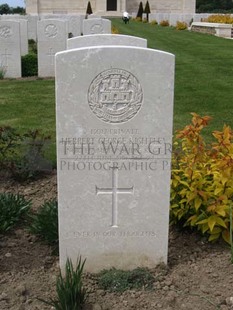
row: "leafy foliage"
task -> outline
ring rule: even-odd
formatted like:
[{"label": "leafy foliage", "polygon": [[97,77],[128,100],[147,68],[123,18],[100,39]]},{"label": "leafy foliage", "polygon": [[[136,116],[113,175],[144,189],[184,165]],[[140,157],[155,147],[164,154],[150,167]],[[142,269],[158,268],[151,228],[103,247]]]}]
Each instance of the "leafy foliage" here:
[{"label": "leafy foliage", "polygon": [[137,16],[136,17],[141,19],[142,20],[143,13],[144,9],[143,11],[143,5],[141,1],[139,4],[138,13],[137,11]]},{"label": "leafy foliage", "polygon": [[119,34],[119,30],[116,28],[118,27],[112,26],[111,33],[114,34]]},{"label": "leafy foliage", "polygon": [[21,57],[22,67],[22,76],[24,77],[33,76],[37,76],[38,74],[38,70],[37,55],[35,54],[28,54],[26,55]]},{"label": "leafy foliage", "polygon": [[93,11],[92,10],[90,1],[88,1],[86,12],[86,16],[87,15],[93,14]]},{"label": "leafy foliage", "polygon": [[75,269],[70,259],[67,260],[65,268],[65,274],[63,278],[61,270],[57,279],[56,287],[57,299],[50,299],[50,301],[40,300],[53,307],[57,310],[79,310],[83,309],[86,299],[87,294],[85,288],[83,288],[82,276],[85,263],[85,259],[82,263],[81,256],[77,261],[77,265]]},{"label": "leafy foliage", "polygon": [[16,129],[13,128],[9,126],[3,126],[5,127],[0,127],[0,168],[1,170],[5,169],[10,168],[12,160],[15,158],[18,156],[17,148],[18,149],[20,144],[22,140],[22,137],[17,133]]},{"label": "leafy foliage", "polygon": [[214,131],[213,134],[215,141],[208,146],[202,137],[201,132],[208,124],[210,120],[209,116],[202,117],[193,113],[192,123],[177,133],[175,144],[174,142],[171,194],[171,218],[173,223],[182,223],[182,225],[196,228],[205,234],[209,235],[209,242],[222,237],[225,241],[230,242],[230,224],[229,209],[232,202],[233,196],[233,131],[225,124],[222,131]]},{"label": "leafy foliage", "polygon": [[58,247],[58,205],[56,200],[51,200],[46,202],[40,207],[38,212],[37,213],[37,214],[31,216],[31,224],[29,228],[32,233],[40,236],[40,237],[51,245]]},{"label": "leafy foliage", "polygon": [[24,134],[19,134],[16,129],[9,126],[0,127],[0,169],[10,172],[13,178],[19,181],[24,181],[30,178],[34,178],[43,172],[52,170],[51,163],[45,159],[45,149],[46,143],[50,142],[50,136],[46,136],[42,134],[39,130],[30,130]]},{"label": "leafy foliage", "polygon": [[197,0],[196,5],[197,13],[199,13],[204,12],[202,13],[209,12],[222,12],[231,11],[233,8],[233,4],[232,0]]},{"label": "leafy foliage", "polygon": [[126,290],[135,289],[140,289],[142,288],[151,289],[155,279],[149,271],[148,269],[144,268],[138,268],[131,271],[127,271],[119,270],[113,268],[109,270],[104,270],[100,272],[97,276],[98,276],[98,283],[101,288],[112,292],[122,292]]},{"label": "leafy foliage", "polygon": [[187,29],[187,24],[184,22],[177,21],[176,25],[176,29],[179,30],[183,30]]},{"label": "leafy foliage", "polygon": [[161,25],[159,26],[165,27],[169,26],[169,21],[167,20],[162,20],[159,24]]},{"label": "leafy foliage", "polygon": [[4,79],[6,73],[6,69],[3,65],[2,67],[0,63],[0,80]]},{"label": "leafy foliage", "polygon": [[7,231],[13,227],[29,210],[31,206],[31,202],[29,200],[25,200],[23,196],[17,195],[15,195],[11,193],[0,193],[0,233]]},{"label": "leafy foliage", "polygon": [[29,39],[28,42],[29,50],[29,54],[37,54],[37,42],[33,39]]},{"label": "leafy foliage", "polygon": [[230,14],[219,15],[220,14],[216,15],[211,15],[207,18],[202,20],[205,22],[216,23],[233,24],[233,16],[232,18]]},{"label": "leafy foliage", "polygon": [[152,20],[150,23],[150,25],[158,25],[158,22],[156,20]]},{"label": "leafy foliage", "polygon": [[145,7],[144,12],[146,15],[147,23],[149,19],[149,14],[151,13],[150,6],[148,0],[147,1]]},{"label": "leafy foliage", "polygon": [[25,14],[25,8],[17,6],[18,7],[14,8],[11,7],[6,3],[0,5],[0,15],[7,14]]}]

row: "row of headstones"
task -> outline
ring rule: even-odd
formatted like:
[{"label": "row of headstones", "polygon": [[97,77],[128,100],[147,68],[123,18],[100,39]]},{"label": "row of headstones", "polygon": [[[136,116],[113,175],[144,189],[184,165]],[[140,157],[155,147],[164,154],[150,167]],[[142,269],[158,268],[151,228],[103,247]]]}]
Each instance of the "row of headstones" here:
[{"label": "row of headstones", "polygon": [[113,267],[121,269],[132,269],[138,267],[152,267],[161,262],[167,263],[170,184],[170,174],[173,112],[174,74],[174,55],[160,51],[147,48],[146,39],[128,36],[99,34],[68,39],[68,49],[55,55],[57,146],[58,189],[60,262],[61,269],[64,271],[67,258],[71,258],[75,264],[79,255],[87,259],[85,270],[95,272]]},{"label": "row of headstones", "polygon": [[[54,55],[58,52],[66,49],[67,43],[67,39],[69,36],[80,36],[80,19],[76,19],[76,23],[72,24],[73,28],[71,28],[69,23],[65,20],[46,19],[38,21],[37,28],[38,65],[38,75],[41,77],[54,77]],[[12,78],[21,77],[21,56],[28,54],[28,40],[27,21],[22,19],[18,21],[5,20],[7,21],[0,21],[0,70],[4,71],[5,77]],[[85,35],[99,33],[111,33],[111,23],[108,19],[95,18],[90,19],[84,19],[82,24],[83,34]],[[72,35],[70,31],[72,29]]]},{"label": "row of headstones", "polygon": [[14,21],[26,21],[28,26],[27,29],[27,35],[28,39],[32,39],[36,41],[37,41],[37,32],[38,34],[37,27],[38,21],[40,21],[48,19],[53,19],[64,20],[67,22],[68,26],[68,32],[73,34],[73,36],[77,36],[84,32],[82,27],[84,19],[89,18],[87,19],[96,18],[101,18],[93,14],[85,16],[86,15],[68,14],[52,14],[30,15],[20,15],[16,14],[12,15],[8,14],[9,15],[0,15],[0,21],[5,21],[9,20]]},{"label": "row of headstones", "polygon": [[[68,32],[76,36],[80,35],[83,31],[82,26],[83,20],[85,19],[86,15],[68,14],[52,14],[30,15],[19,15],[15,14],[13,15],[0,15],[0,21],[10,20],[21,21],[27,21],[28,27],[28,39],[32,39],[36,41],[37,39],[37,22],[41,20],[48,19],[55,19],[66,20],[68,24]],[[186,14],[164,13],[150,13],[149,16],[149,21],[156,20],[159,24],[163,20],[168,20],[170,25],[175,26],[177,21],[185,21],[188,25],[191,20],[198,22],[202,20],[203,18],[207,18],[210,14]],[[86,17],[90,18],[95,18],[99,17],[93,14]],[[131,15],[136,18],[136,12]],[[146,18],[146,14],[144,14],[143,17]],[[20,27],[25,27],[24,25]]]}]

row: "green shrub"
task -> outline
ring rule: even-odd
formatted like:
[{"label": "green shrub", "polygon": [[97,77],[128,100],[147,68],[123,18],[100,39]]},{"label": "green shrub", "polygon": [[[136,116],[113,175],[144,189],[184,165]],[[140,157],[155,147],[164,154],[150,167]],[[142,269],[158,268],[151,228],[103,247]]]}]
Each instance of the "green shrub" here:
[{"label": "green shrub", "polygon": [[83,285],[82,279],[83,271],[85,263],[85,259],[82,263],[81,256],[77,261],[76,269],[74,269],[72,262],[70,259],[67,260],[65,268],[65,274],[63,278],[61,271],[60,272],[56,284],[56,290],[57,298],[53,299],[51,298],[49,302],[42,299],[39,299],[47,304],[51,306],[56,310],[82,310],[84,305],[86,301],[87,293]]},{"label": "green shrub", "polygon": [[0,80],[4,79],[6,72],[6,68],[5,67],[0,65]]},{"label": "green shrub", "polygon": [[22,75],[23,77],[36,76],[38,75],[38,71],[37,56],[36,54],[28,54],[26,55],[21,57],[22,65]]},{"label": "green shrub", "polygon": [[137,11],[137,16],[135,17],[140,18],[141,21],[142,19],[143,14],[144,10],[143,7],[143,3],[141,1],[139,4],[138,13]]},{"label": "green shrub", "polygon": [[151,14],[150,7],[148,0],[147,0],[144,11],[145,15],[146,13],[146,19],[148,23],[149,17],[150,12]]},{"label": "green shrub", "polygon": [[18,181],[23,181],[34,178],[44,173],[52,170],[52,164],[46,160],[46,144],[50,142],[50,137],[44,135],[38,130],[30,130],[24,134],[19,134],[16,129],[9,126],[0,127],[0,168],[10,173],[13,178]]},{"label": "green shrub", "polygon": [[37,54],[37,44],[35,40],[31,39],[29,39],[28,42],[29,50],[29,54]]},{"label": "green shrub", "polygon": [[90,15],[94,13],[93,12],[92,10],[90,1],[88,1],[86,12],[86,15]]},{"label": "green shrub", "polygon": [[169,26],[169,21],[167,20],[163,20],[159,23],[161,24],[159,25],[164,27]]},{"label": "green shrub", "polygon": [[31,216],[31,220],[32,220],[29,228],[32,233],[37,235],[47,242],[51,245],[57,247],[58,247],[58,205],[56,200],[51,200],[46,202],[40,207],[36,215]]},{"label": "green shrub", "polygon": [[25,200],[23,196],[17,195],[10,193],[0,193],[0,233],[7,231],[13,227],[29,210],[31,206],[31,202],[29,200]]},{"label": "green shrub", "polygon": [[107,290],[113,292],[122,292],[126,290],[135,289],[140,289],[142,288],[151,289],[155,280],[151,273],[150,273],[148,269],[144,268],[138,268],[131,271],[128,271],[118,270],[114,268],[113,269],[101,271],[97,276],[98,278],[98,284],[102,289]]},{"label": "green shrub", "polygon": [[152,25],[157,25],[159,23],[155,20],[153,20],[149,23]]},{"label": "green shrub", "polygon": [[179,30],[183,30],[187,29],[187,24],[184,22],[177,21],[176,25],[176,29]]},{"label": "green shrub", "polygon": [[187,126],[176,135],[173,151],[173,161],[171,191],[171,201],[170,218],[173,223],[180,223],[184,226],[192,227],[209,236],[209,241],[213,241],[222,237],[226,242],[230,243],[231,228],[230,227],[230,208],[232,204],[233,196],[233,131],[225,124],[222,131],[214,131],[213,135],[216,141],[207,146],[200,132],[207,126],[210,119],[208,116],[202,117],[192,112],[193,117],[191,124]]},{"label": "green shrub", "polygon": [[11,166],[11,170],[13,178],[19,181],[24,181],[28,179],[33,179],[39,176],[45,172],[50,172],[52,169],[52,163],[47,160],[45,150],[46,152],[46,146],[50,143],[51,137],[43,134],[38,130],[30,130],[23,135],[23,141],[20,146],[20,157],[16,160],[15,160]]}]

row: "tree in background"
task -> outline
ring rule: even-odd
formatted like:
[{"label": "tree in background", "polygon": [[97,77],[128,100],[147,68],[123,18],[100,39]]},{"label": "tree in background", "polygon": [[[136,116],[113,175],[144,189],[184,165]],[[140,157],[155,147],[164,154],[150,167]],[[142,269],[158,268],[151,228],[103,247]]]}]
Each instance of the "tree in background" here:
[{"label": "tree in background", "polygon": [[0,5],[0,13],[1,15],[6,14],[11,14],[11,9],[8,4],[5,3],[5,4]]},{"label": "tree in background", "polygon": [[206,13],[204,12],[208,13],[227,12],[233,11],[233,1],[231,0],[197,0],[196,5],[196,9],[197,13],[202,13],[200,12]]},{"label": "tree in background", "polygon": [[88,1],[86,12],[86,16],[87,15],[93,14],[90,1]]},{"label": "tree in background", "polygon": [[149,20],[149,14],[151,13],[150,8],[150,6],[148,0],[147,0],[144,11],[145,15],[146,13],[147,23]]},{"label": "tree in background", "polygon": [[17,6],[16,8],[8,7],[10,6],[6,3],[1,5],[0,6],[0,15],[7,14],[25,14],[25,8]]},{"label": "tree in background", "polygon": [[143,13],[144,9],[143,11],[143,6],[142,2],[140,2],[138,11],[137,16],[137,18],[141,18],[142,20]]},{"label": "tree in background", "polygon": [[21,14],[22,15],[26,13],[25,8],[17,6],[18,7],[12,8],[12,13],[15,14]]}]

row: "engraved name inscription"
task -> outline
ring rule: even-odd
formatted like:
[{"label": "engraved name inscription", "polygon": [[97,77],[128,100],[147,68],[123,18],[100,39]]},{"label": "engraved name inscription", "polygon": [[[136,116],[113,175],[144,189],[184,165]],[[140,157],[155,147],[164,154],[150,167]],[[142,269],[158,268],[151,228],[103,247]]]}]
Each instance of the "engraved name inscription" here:
[{"label": "engraved name inscription", "polygon": [[121,69],[110,69],[100,73],[91,83],[88,92],[88,102],[91,109],[94,114],[101,120],[107,123],[123,123],[128,121],[134,117],[139,111],[141,107],[143,100],[143,93],[142,88],[139,82],[135,76],[131,73],[125,70]]}]

